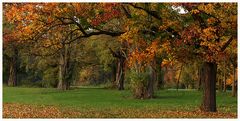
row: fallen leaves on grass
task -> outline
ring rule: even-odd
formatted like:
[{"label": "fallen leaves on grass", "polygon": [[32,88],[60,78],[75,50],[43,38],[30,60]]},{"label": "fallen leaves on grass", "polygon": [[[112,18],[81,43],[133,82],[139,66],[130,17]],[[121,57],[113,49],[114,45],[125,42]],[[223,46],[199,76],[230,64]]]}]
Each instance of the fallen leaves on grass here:
[{"label": "fallen leaves on grass", "polygon": [[83,111],[79,111],[70,109],[55,107],[55,106],[33,105],[22,104],[10,103],[4,103],[3,106],[3,118],[237,118],[237,114],[235,113],[225,113],[217,112],[213,113],[197,111],[164,111],[158,110],[138,109],[118,109],[100,110],[90,109]]},{"label": "fallen leaves on grass", "polygon": [[4,103],[3,106],[3,117],[6,118],[48,118],[61,117],[61,112],[56,108],[52,106],[42,106],[26,105],[22,104],[8,103]]}]

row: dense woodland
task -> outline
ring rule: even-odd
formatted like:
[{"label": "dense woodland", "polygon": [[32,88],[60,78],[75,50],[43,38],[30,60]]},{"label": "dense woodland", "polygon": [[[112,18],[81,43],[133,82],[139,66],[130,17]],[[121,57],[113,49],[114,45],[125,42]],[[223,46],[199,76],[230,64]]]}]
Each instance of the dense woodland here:
[{"label": "dense woodland", "polygon": [[237,96],[237,3],[3,3],[3,83],[7,86],[21,86],[32,87],[55,88],[66,91],[78,86],[101,85],[106,88],[120,90],[131,90],[132,94],[134,98],[143,99],[155,98],[154,92],[157,90],[173,88],[174,89],[195,89],[203,92],[201,110],[209,112],[216,112],[216,91],[226,92],[228,90],[232,90],[232,96]]}]

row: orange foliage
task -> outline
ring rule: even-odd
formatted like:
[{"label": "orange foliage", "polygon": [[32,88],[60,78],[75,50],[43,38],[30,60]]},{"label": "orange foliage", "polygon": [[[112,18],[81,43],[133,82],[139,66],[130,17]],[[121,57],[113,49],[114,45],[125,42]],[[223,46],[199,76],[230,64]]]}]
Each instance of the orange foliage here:
[{"label": "orange foliage", "polygon": [[151,63],[152,59],[153,60],[158,49],[158,43],[157,41],[153,41],[145,50],[140,51],[139,48],[137,48],[134,50],[129,54],[128,65],[130,67],[137,67],[135,66],[139,65],[141,69],[142,70]]}]

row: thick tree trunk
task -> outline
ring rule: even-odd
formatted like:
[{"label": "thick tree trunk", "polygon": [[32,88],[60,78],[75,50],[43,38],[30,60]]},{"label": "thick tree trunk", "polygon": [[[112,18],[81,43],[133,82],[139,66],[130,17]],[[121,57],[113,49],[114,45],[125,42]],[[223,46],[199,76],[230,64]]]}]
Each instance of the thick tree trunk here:
[{"label": "thick tree trunk", "polygon": [[217,69],[217,65],[216,63],[208,62],[204,62],[203,67],[203,75],[202,79],[203,85],[203,99],[201,107],[201,110],[208,112],[216,112],[216,79]]},{"label": "thick tree trunk", "polygon": [[9,73],[8,86],[17,86],[18,82],[17,84],[18,80],[17,82],[17,62],[18,50],[15,48],[13,49],[14,53],[10,60],[9,67],[10,65]]},{"label": "thick tree trunk", "polygon": [[233,73],[233,77],[232,90],[232,96],[235,97],[237,96],[237,84],[236,71],[235,70],[236,68],[234,66]]},{"label": "thick tree trunk", "polygon": [[59,64],[59,72],[58,89],[65,90],[69,90],[70,88],[70,84],[67,78],[68,70],[67,70],[69,66],[69,59],[68,55],[69,57],[68,47],[65,45],[60,53]]}]

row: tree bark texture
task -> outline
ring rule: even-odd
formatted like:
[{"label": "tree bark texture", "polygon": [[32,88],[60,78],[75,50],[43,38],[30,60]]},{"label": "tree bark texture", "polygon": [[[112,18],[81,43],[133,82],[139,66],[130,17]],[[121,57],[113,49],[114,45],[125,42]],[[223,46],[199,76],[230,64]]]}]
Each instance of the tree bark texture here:
[{"label": "tree bark texture", "polygon": [[150,73],[151,71],[150,76],[150,80],[148,81],[147,90],[147,98],[153,98],[154,96],[154,82],[157,81],[157,69],[156,68],[157,64],[156,59],[156,54],[155,56],[151,63],[150,70],[151,70]]},{"label": "tree bark texture", "polygon": [[61,51],[60,53],[59,64],[59,76],[58,89],[65,90],[69,90],[70,88],[70,83],[67,77],[69,65],[69,51],[67,46],[65,45]]},{"label": "tree bark texture", "polygon": [[118,75],[118,80],[117,78],[118,81],[116,82],[120,82],[118,84],[118,89],[120,90],[124,90],[124,86],[125,72],[124,65],[125,67],[124,63],[125,65],[125,59],[124,58],[120,58],[119,60],[118,69],[118,73],[117,71]]},{"label": "tree bark texture", "polygon": [[124,86],[125,74],[125,63],[126,57],[124,56],[124,52],[120,50],[115,52],[110,48],[109,49],[110,51],[113,56],[113,57],[117,58],[117,62],[116,81],[118,86],[118,90],[124,90]]},{"label": "tree bark texture", "polygon": [[179,76],[177,80],[177,92],[179,88],[179,82],[181,75],[183,67],[183,65],[181,65]]},{"label": "tree bark texture", "polygon": [[209,112],[216,112],[216,80],[217,68],[217,64],[212,62],[204,62],[203,67],[203,75],[202,79],[203,85],[203,98],[201,108],[202,111]]},{"label": "tree bark texture", "polygon": [[13,48],[13,56],[10,58],[9,69],[10,67],[9,72],[8,86],[17,86],[18,82],[17,77],[17,62],[18,50],[15,48]]},{"label": "tree bark texture", "polygon": [[158,58],[160,59],[157,59],[157,63],[156,67],[157,73],[157,88],[159,89],[165,85],[162,84],[164,84],[162,70],[161,63],[162,65],[162,58]]}]

